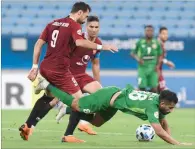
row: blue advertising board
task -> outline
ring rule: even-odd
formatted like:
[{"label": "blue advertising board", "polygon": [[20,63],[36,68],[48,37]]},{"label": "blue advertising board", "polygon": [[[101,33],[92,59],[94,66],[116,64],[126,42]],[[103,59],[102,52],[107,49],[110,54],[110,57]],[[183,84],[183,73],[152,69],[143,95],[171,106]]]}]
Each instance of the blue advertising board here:
[{"label": "blue advertising board", "polygon": [[[136,61],[131,58],[130,55],[130,50],[133,49],[138,38],[134,37],[111,37],[113,36],[108,37],[104,37],[102,36],[101,38],[104,44],[105,43],[111,43],[115,44],[119,48],[119,52],[117,53],[113,53],[105,51],[101,53],[101,69],[118,69],[122,70],[127,69],[136,69],[137,65]],[[23,36],[24,40],[25,38],[27,42],[27,47],[25,51],[13,51],[13,48],[12,39],[17,38],[22,36],[15,36],[3,35],[2,38],[2,68],[4,69],[8,68],[15,69],[28,69],[31,67],[32,63],[33,48],[35,43],[38,38],[38,36]],[[170,38],[166,45],[168,56],[167,58],[173,61],[176,65],[176,69],[181,70],[194,70],[195,68],[195,38]],[[46,45],[43,49],[42,56],[41,54],[41,59],[43,59],[46,49]],[[167,69],[167,67],[164,68]]]}]

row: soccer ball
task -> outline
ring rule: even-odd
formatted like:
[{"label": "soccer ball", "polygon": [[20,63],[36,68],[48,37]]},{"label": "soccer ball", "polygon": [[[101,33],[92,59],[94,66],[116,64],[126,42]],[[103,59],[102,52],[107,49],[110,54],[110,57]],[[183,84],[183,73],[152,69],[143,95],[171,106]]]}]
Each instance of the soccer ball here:
[{"label": "soccer ball", "polygon": [[139,126],[136,130],[136,138],[140,141],[150,141],[154,138],[155,134],[155,132],[151,125],[145,124],[143,124]]}]

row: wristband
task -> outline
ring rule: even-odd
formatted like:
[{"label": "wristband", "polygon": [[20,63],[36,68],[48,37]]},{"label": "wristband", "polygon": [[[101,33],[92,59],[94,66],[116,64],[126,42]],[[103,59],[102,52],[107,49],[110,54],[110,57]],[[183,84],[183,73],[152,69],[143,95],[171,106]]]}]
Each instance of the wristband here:
[{"label": "wristband", "polygon": [[33,63],[32,68],[38,68],[38,64],[34,64]]},{"label": "wristband", "polygon": [[102,47],[104,46],[97,44],[97,50],[102,50]]},{"label": "wristband", "polygon": [[169,61],[167,59],[163,59],[163,63],[165,64]]}]

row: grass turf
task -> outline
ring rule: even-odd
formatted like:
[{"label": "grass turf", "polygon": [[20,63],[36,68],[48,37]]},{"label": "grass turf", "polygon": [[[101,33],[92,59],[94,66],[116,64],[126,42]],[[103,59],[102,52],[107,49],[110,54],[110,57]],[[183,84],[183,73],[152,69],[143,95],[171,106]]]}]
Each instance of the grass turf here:
[{"label": "grass turf", "polygon": [[[53,110],[37,125],[33,134],[28,141],[24,141],[20,138],[18,128],[20,125],[24,123],[30,111],[16,110],[2,110],[2,148],[38,148],[48,149],[61,148],[151,148],[156,148],[160,149],[169,148],[188,148],[195,149],[195,145],[191,146],[176,146],[170,145],[163,141],[158,137],[156,135],[152,142],[139,142],[136,140],[135,133],[136,128],[141,124],[148,123],[147,121],[142,121],[131,115],[124,114],[119,112],[108,122],[99,128],[93,127],[99,134],[95,136],[90,136],[84,133],[77,130],[75,132],[75,136],[86,141],[86,143],[79,144],[69,143],[61,143],[61,138],[66,128],[69,116],[66,115],[63,119],[60,124],[56,124],[55,117],[57,111]],[[168,121],[171,129],[172,135],[174,138],[182,142],[195,142],[195,109],[176,109],[173,113],[167,116]]]}]

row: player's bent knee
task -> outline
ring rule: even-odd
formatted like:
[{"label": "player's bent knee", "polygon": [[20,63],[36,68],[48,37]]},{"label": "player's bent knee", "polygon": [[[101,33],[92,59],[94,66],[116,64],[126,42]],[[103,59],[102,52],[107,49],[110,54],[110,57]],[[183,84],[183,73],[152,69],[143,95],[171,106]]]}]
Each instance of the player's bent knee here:
[{"label": "player's bent knee", "polygon": [[102,126],[105,122],[103,118],[98,114],[96,114],[94,118],[91,122],[91,124],[97,127],[98,127]]}]

